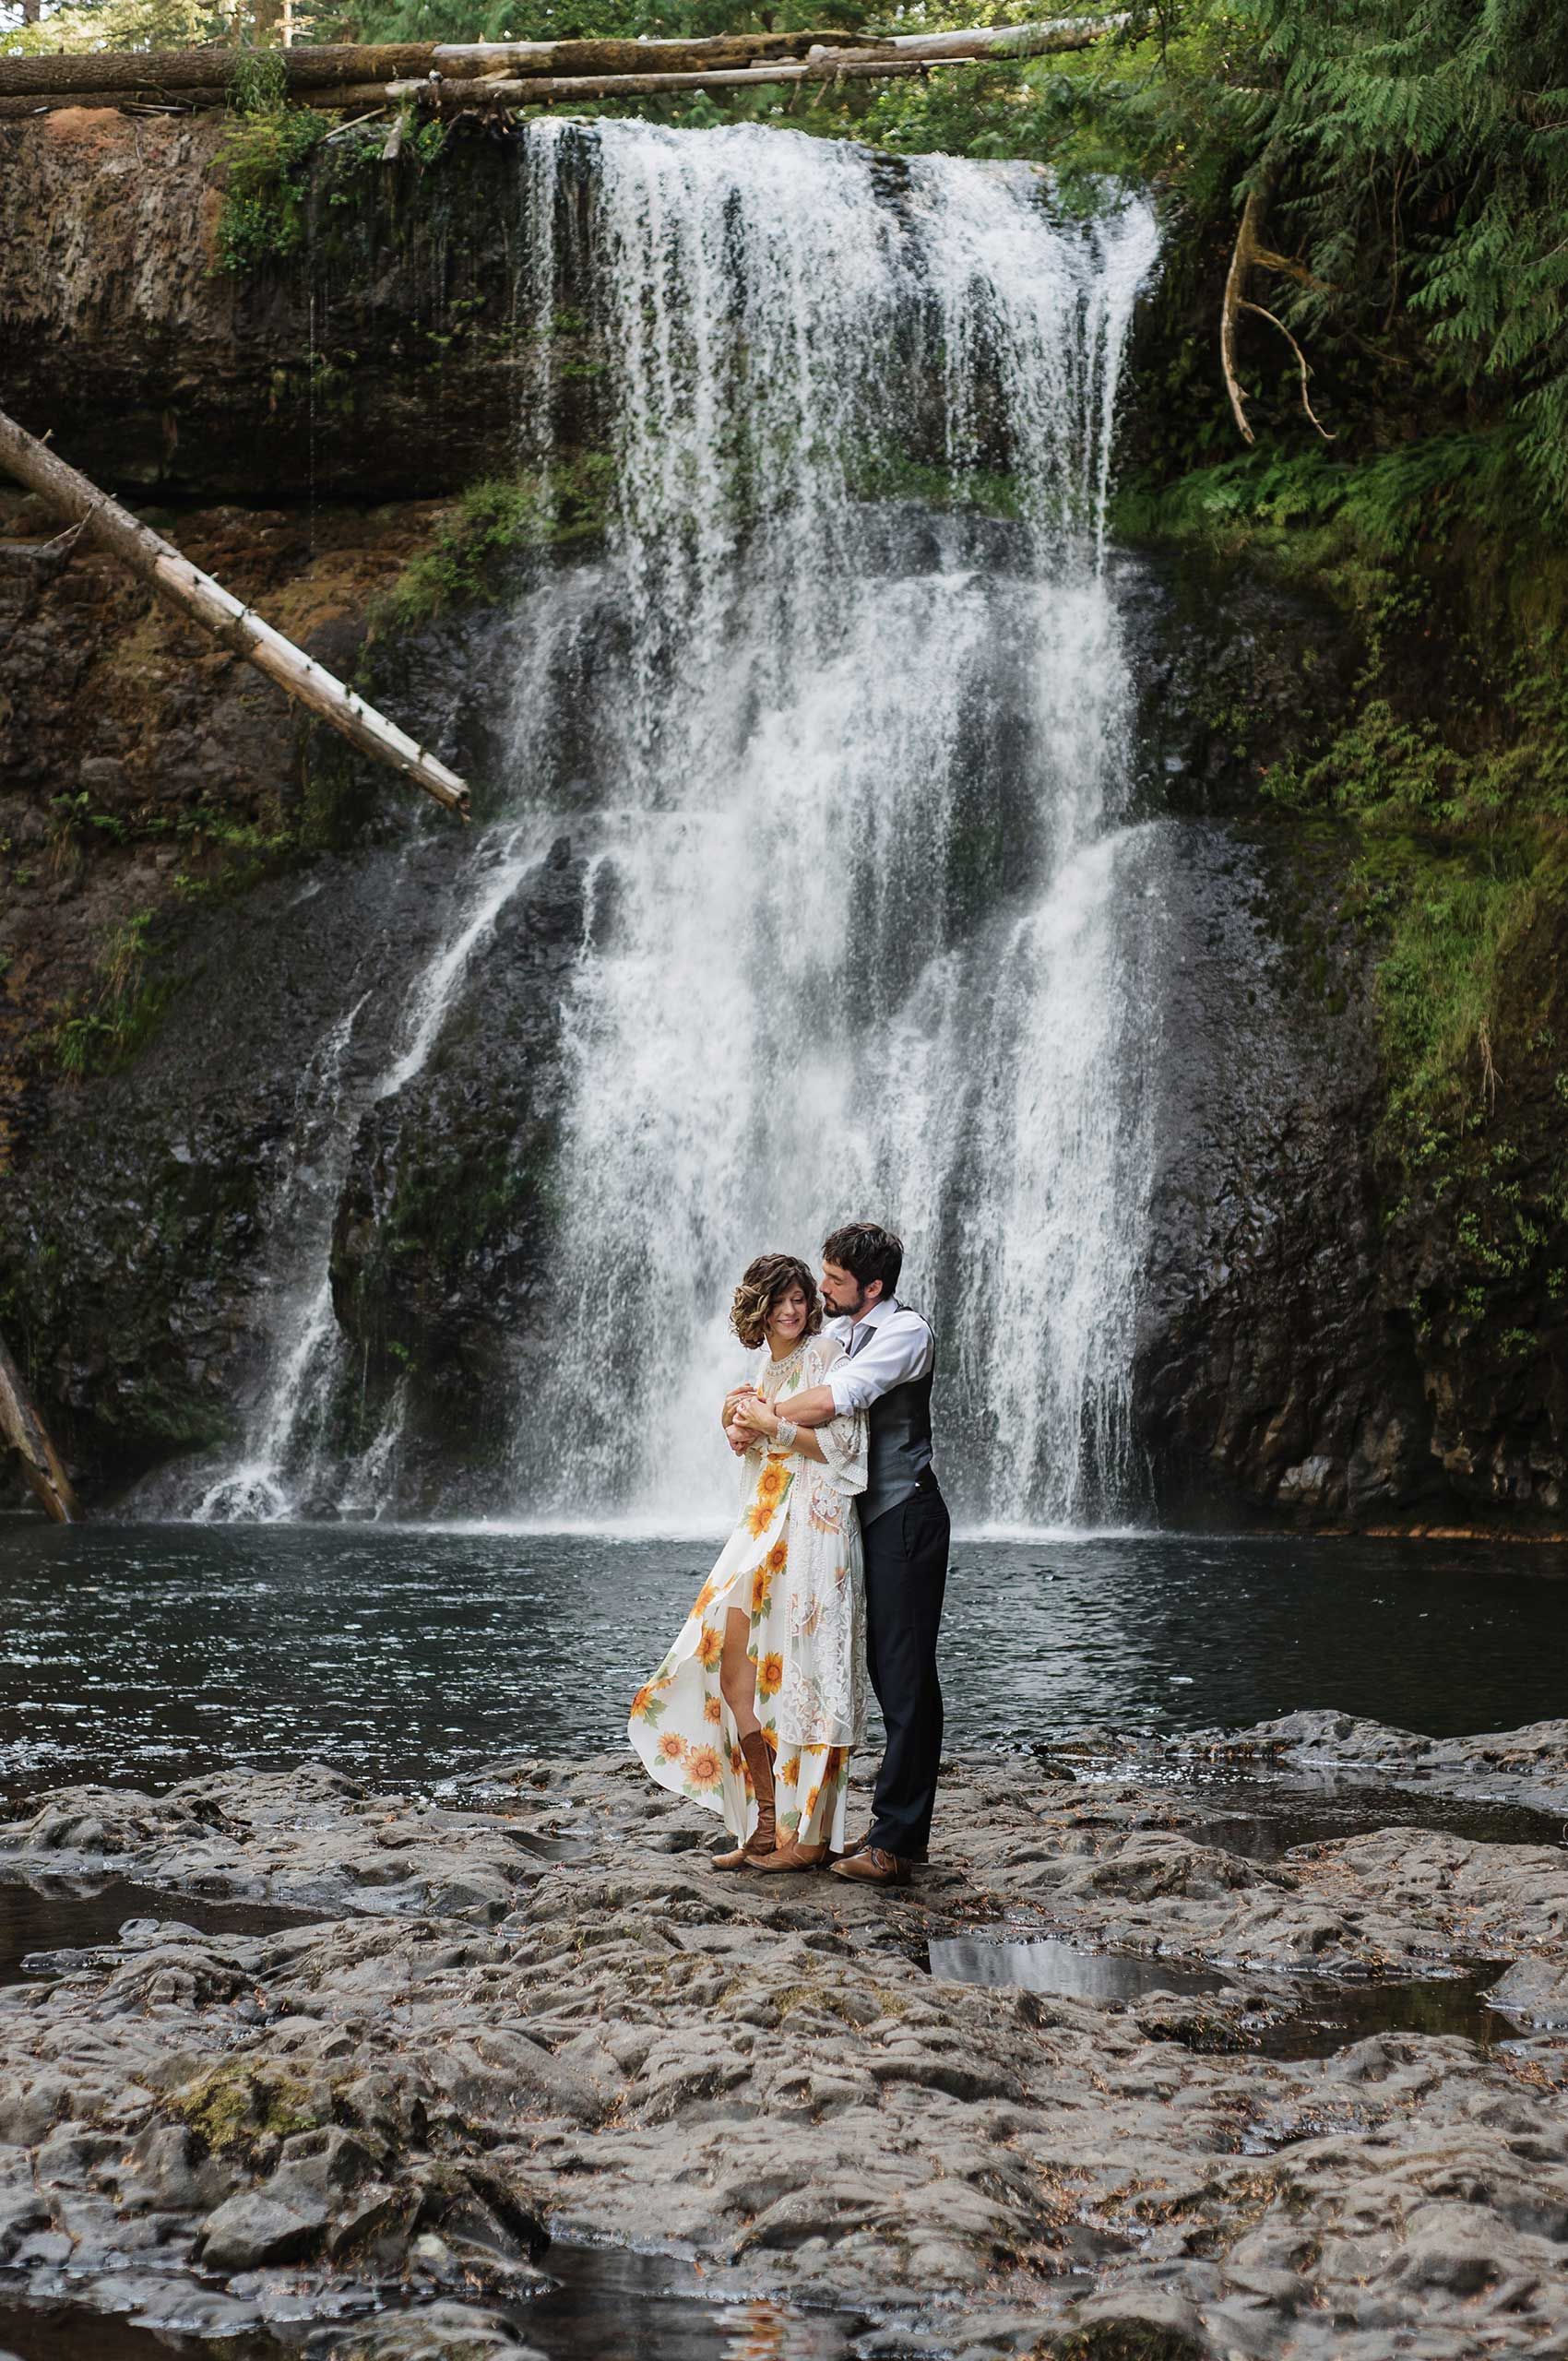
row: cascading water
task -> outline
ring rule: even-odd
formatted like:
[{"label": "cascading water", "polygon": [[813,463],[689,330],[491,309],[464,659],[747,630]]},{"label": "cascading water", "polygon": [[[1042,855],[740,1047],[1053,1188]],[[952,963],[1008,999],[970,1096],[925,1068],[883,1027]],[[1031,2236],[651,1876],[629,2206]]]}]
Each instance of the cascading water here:
[{"label": "cascading water", "polygon": [[[909,1289],[942,1335],[950,1489],[969,1515],[1001,1523],[1114,1514],[1134,1498],[1126,1413],[1134,1277],[1148,1180],[1149,1013],[1137,990],[1144,837],[1116,825],[1126,769],[1128,679],[1104,565],[1104,511],[1118,372],[1134,296],[1156,258],[1152,214],[1136,202],[1069,224],[1031,170],[927,158],[897,169],[860,149],[751,127],[694,136],[625,122],[597,126],[581,264],[612,370],[620,494],[612,561],[631,616],[625,659],[598,689],[618,716],[602,845],[614,916],[580,971],[568,1026],[575,1080],[560,1177],[560,1311],[552,1376],[518,1424],[518,1505],[564,1514],[721,1515],[732,1485],[714,1417],[729,1293],[741,1265],[766,1244],[811,1252],[833,1220],[873,1214],[905,1234]],[[918,494],[932,481],[957,494],[987,463],[1011,524],[936,510]],[[941,475],[909,464],[915,420],[936,417]],[[536,125],[542,151],[582,132]]]},{"label": "cascading water", "polygon": [[[1104,556],[1105,507],[1119,371],[1134,299],[1157,255],[1150,208],[1114,200],[1092,221],[1065,219],[1030,167],[889,158],[774,129],[681,134],[637,123],[550,123],[527,129],[520,191],[529,256],[517,325],[546,365],[533,415],[548,417],[550,327],[563,294],[597,331],[607,362],[617,492],[606,556],[535,579],[514,617],[513,792],[406,1003],[386,1063],[342,1105],[340,1133],[414,1081],[458,1009],[490,928],[560,825],[588,856],[587,919],[563,1018],[568,1088],[552,1195],[554,1318],[519,1381],[511,1466],[481,1506],[549,1520],[722,1521],[734,1481],[714,1416],[721,1379],[736,1365],[724,1315],[739,1268],[766,1245],[812,1252],[834,1221],[869,1214],[902,1230],[910,1295],[938,1327],[943,1475],[960,1514],[988,1525],[1106,1520],[1137,1505],[1128,1411],[1134,1292],[1151,1169],[1147,1079],[1157,1040],[1146,965],[1158,835],[1121,822],[1128,767],[1129,677]],[[404,1503],[402,1391],[358,1464],[327,1467],[313,1405],[331,1380],[328,1189],[283,1308],[244,1450],[204,1499],[205,1514],[279,1513],[313,1488],[351,1511]]]}]

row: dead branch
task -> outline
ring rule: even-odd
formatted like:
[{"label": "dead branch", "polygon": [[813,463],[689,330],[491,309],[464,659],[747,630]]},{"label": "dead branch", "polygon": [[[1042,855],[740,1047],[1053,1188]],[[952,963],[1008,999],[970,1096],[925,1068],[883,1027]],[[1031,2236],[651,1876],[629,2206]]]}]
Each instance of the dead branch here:
[{"label": "dead branch", "polygon": [[1236,366],[1236,323],[1241,312],[1252,312],[1268,321],[1289,344],[1301,374],[1301,397],[1305,415],[1324,440],[1337,439],[1314,414],[1308,393],[1310,368],[1296,338],[1277,315],[1246,297],[1246,275],[1254,266],[1282,274],[1322,291],[1334,291],[1301,266],[1262,246],[1257,234],[1264,202],[1255,189],[1247,196],[1233,247],[1222,302],[1220,356],[1225,385],[1238,428],[1246,443],[1253,445],[1256,438],[1246,414],[1245,400]]},{"label": "dead branch", "polygon": [[1336,434],[1324,427],[1313,410],[1308,394],[1309,367],[1299,344],[1288,327],[1271,312],[1251,301],[1243,301],[1238,307],[1261,316],[1276,327],[1289,345],[1298,363],[1301,376],[1301,397],[1305,414],[1324,440],[1336,439]]}]

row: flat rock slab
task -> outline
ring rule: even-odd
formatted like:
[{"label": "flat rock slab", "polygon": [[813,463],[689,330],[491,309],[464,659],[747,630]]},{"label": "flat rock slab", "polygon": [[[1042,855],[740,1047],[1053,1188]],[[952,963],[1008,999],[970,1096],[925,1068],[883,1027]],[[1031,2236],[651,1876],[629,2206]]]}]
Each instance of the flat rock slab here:
[{"label": "flat rock slab", "polygon": [[[0,1827],[5,1874],[130,1878],[170,1895],[169,1916],[56,1962],[56,1978],[0,1990],[0,2265],[38,2296],[149,2318],[153,2289],[200,2289],[234,2319],[319,2322],[320,2352],[385,2361],[519,2351],[508,2315],[549,2274],[551,2231],[689,2253],[716,2284],[833,2305],[862,2316],[873,2353],[1232,2355],[1294,2361],[1559,2352],[1568,2340],[1568,2044],[1557,2015],[1568,1971],[1568,1854],[1402,1824],[1249,1859],[1205,1834],[1213,1801],[1158,1774],[1074,1776],[1017,1762],[956,1763],[945,1777],[932,1864],[909,1889],[877,1893],[826,1877],[726,1876],[709,1865],[717,1823],[654,1791],[625,1758],[493,1764],[442,1803],[372,1793],[322,1768],[191,1780],[163,1795],[64,1789]],[[1490,2044],[1395,2025],[1315,2058],[1270,2056],[1255,2029],[1326,1991],[1467,1971],[1490,1962],[1520,2037]],[[1143,1972],[1075,1991],[938,1980],[927,1969],[933,1937],[1051,1935],[1085,1955],[1134,1954]],[[218,1891],[318,1907],[315,1922],[255,1935],[179,1924],[179,1896]],[[1568,1778],[1568,1730],[1556,1724],[1484,1742],[1545,1790]],[[350,2288],[423,2308],[328,2327]],[[1387,1786],[1387,1748],[1367,1743],[1366,1774]]]}]

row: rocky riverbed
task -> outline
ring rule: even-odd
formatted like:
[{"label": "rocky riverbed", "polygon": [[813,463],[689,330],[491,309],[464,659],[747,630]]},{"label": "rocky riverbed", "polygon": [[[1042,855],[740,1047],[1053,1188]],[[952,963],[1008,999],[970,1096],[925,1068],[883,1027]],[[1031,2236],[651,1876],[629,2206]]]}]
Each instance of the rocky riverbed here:
[{"label": "rocky riverbed", "polygon": [[[628,1760],[507,1761],[431,1797],[372,1793],[321,1767],[195,1778],[158,1797],[105,1787],[59,1790],[0,1825],[12,1928],[70,1901],[72,1948],[1,1967],[0,2070],[0,2317],[67,2303],[89,2325],[113,2316],[253,2352],[425,2361],[517,2351],[570,2242],[601,2239],[690,2258],[710,2286],[834,2308],[855,2354],[1365,2361],[1562,2351],[1568,2333],[1568,1723],[1444,1744],[1324,1714],[1168,1747],[1087,1731],[1040,1757],[957,1762],[945,1781],[932,1866],[897,1893],[713,1871],[709,1817],[654,1795]],[[108,1924],[84,1945],[82,1909],[99,1888]],[[127,1882],[144,1914],[118,1923]]]}]

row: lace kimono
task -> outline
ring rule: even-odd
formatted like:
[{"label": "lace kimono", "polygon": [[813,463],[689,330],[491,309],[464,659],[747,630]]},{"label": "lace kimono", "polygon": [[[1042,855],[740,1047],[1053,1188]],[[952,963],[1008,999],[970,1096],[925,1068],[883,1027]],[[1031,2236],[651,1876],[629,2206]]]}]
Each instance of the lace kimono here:
[{"label": "lace kimono", "polygon": [[[855,1498],[867,1483],[867,1423],[863,1412],[835,1418],[815,1431],[824,1464],[759,1440],[745,1455],[740,1519],[667,1657],[632,1703],[630,1743],[657,1782],[720,1813],[737,1840],[749,1834],[756,1821],[751,1781],[718,1682],[727,1614],[737,1608],[750,1615],[749,1653],[756,1669],[756,1710],[773,1761],[779,1835],[842,1849],[849,1757],[863,1735],[865,1683],[862,1557]],[[781,1362],[766,1357],[755,1383],[769,1402],[823,1383],[844,1352],[836,1341],[820,1335],[806,1340]]]}]

